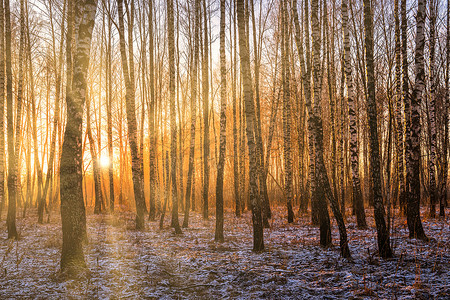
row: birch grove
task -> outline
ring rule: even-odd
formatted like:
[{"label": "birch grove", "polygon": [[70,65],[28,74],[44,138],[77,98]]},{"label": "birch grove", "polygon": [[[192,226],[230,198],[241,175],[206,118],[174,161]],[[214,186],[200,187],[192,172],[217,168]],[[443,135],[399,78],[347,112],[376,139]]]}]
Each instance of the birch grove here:
[{"label": "birch grove", "polygon": [[[223,260],[212,254],[218,262],[228,261],[230,250],[239,258],[244,248],[255,253],[249,265],[279,266],[280,251],[311,248],[320,256],[329,254],[336,258],[336,271],[346,272],[350,261],[366,272],[380,266],[393,275],[409,261],[410,245],[417,245],[418,254],[444,252],[449,190],[449,63],[450,57],[449,1],[425,0],[339,0],[73,0],[0,0],[0,219],[4,224],[5,243],[0,245],[2,281],[19,274],[19,266],[29,256],[19,254],[22,239],[57,247],[59,269],[63,274],[88,276],[94,260],[98,271],[136,257],[136,274],[144,272],[152,279],[155,259],[164,262],[167,278],[154,279],[156,289],[177,286],[171,296],[184,297],[189,291],[214,290],[213,280],[226,280],[225,272],[189,282],[189,260],[208,259],[207,250],[224,254]],[[291,259],[277,276],[302,273]],[[419,259],[413,283],[397,283],[407,286],[422,287]],[[218,294],[194,292],[195,296],[211,298]],[[17,267],[14,274],[10,267],[14,250]],[[447,268],[432,258],[438,273]],[[167,246],[168,256],[156,256],[159,250]],[[434,297],[439,291],[435,283],[429,283]],[[364,293],[375,295],[371,287],[365,286]],[[47,241],[44,232],[52,232],[52,240]],[[270,284],[280,282],[276,277],[267,279]],[[249,269],[237,277],[249,277]],[[375,296],[390,298],[391,294],[379,294]],[[254,297],[275,297],[261,293]],[[391,289],[383,280],[383,289]],[[97,281],[88,282],[86,290]]]}]

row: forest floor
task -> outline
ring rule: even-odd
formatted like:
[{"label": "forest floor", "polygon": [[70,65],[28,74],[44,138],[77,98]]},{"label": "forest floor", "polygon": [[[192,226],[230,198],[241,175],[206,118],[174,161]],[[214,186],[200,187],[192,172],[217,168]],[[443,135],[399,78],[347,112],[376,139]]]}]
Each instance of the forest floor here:
[{"label": "forest floor", "polygon": [[52,222],[41,225],[37,225],[35,211],[31,211],[26,218],[18,218],[18,226],[21,237],[18,241],[7,241],[5,221],[0,222],[0,298],[75,299],[95,298],[130,299],[140,298],[185,299],[263,298],[274,299],[360,299],[364,298],[401,299],[447,299],[450,294],[450,218],[438,220],[424,218],[425,232],[434,239],[428,243],[408,238],[405,218],[395,217],[392,239],[395,258],[386,260],[377,257],[375,230],[372,213],[367,210],[369,230],[356,229],[354,216],[346,218],[352,260],[341,259],[339,254],[337,226],[333,221],[333,247],[324,250],[318,244],[319,228],[310,225],[308,216],[297,217],[294,224],[287,224],[284,214],[284,208],[275,209],[270,229],[266,229],[264,234],[266,250],[260,254],[252,253],[251,213],[247,212],[239,219],[230,212],[225,213],[225,243],[214,243],[214,216],[205,222],[198,213],[191,213],[190,228],[184,229],[182,235],[176,235],[169,226],[170,220],[167,216],[164,230],[159,230],[158,222],[147,223],[147,228],[144,232],[133,231],[134,222],[132,213],[121,213],[114,215],[87,215],[89,242],[84,249],[90,273],[79,279],[66,279],[59,273],[59,265],[61,246],[61,228],[59,216],[55,211]]}]

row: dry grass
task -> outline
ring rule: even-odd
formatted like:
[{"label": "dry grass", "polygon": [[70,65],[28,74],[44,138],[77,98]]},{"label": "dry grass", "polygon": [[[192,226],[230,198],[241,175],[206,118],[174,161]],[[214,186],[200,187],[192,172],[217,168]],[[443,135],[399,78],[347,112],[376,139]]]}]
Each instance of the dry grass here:
[{"label": "dry grass", "polygon": [[[225,242],[221,244],[214,243],[214,216],[205,222],[198,213],[190,214],[190,228],[184,229],[182,235],[175,235],[169,226],[170,217],[166,218],[164,230],[160,230],[158,222],[147,223],[147,229],[142,232],[128,229],[134,226],[134,214],[126,212],[109,215],[87,215],[89,243],[84,248],[89,271],[86,275],[74,280],[62,276],[58,273],[61,244],[61,229],[59,215],[54,213],[50,224],[37,225],[34,210],[24,219],[17,219],[23,236],[18,242],[0,239],[0,296],[12,298],[169,298],[247,298],[250,294],[257,298],[340,298],[359,297],[370,298],[415,297],[445,299],[450,291],[448,285],[450,278],[450,231],[447,220],[424,220],[425,231],[436,241],[425,243],[407,238],[407,229],[403,218],[397,216],[392,235],[396,256],[388,261],[378,258],[376,252],[376,233],[373,217],[368,211],[368,230],[356,229],[354,216],[347,216],[349,243],[353,258],[352,262],[339,257],[337,226],[333,223],[333,247],[323,250],[318,244],[318,228],[311,226],[309,216],[298,216],[293,224],[286,224],[284,207],[273,209],[274,217],[271,221],[271,228],[265,230],[266,251],[260,254],[252,253],[251,215],[248,211],[242,218],[235,218],[231,211],[225,211]],[[2,222],[0,229],[7,230]]]}]

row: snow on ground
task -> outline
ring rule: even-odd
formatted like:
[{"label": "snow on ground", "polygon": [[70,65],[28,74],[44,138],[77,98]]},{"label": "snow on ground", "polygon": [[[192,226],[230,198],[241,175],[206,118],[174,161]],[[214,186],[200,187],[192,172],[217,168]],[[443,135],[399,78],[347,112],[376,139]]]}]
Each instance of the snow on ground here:
[{"label": "snow on ground", "polygon": [[365,298],[398,299],[448,299],[450,292],[450,239],[449,216],[444,220],[424,219],[424,226],[427,234],[435,240],[428,243],[408,238],[405,218],[396,217],[392,239],[395,255],[394,259],[384,260],[376,256],[375,230],[372,215],[368,216],[369,230],[356,229],[354,217],[348,217],[347,227],[353,260],[349,261],[339,257],[337,226],[333,224],[333,247],[325,250],[318,246],[318,228],[311,226],[307,216],[297,218],[295,224],[287,224],[283,208],[275,210],[270,229],[265,230],[266,251],[260,254],[252,253],[251,215],[248,211],[242,218],[237,218],[229,211],[225,216],[225,243],[214,243],[214,216],[205,222],[198,213],[191,213],[190,228],[184,229],[182,235],[175,235],[169,226],[170,220],[166,216],[166,228],[159,230],[158,222],[148,223],[146,231],[140,232],[133,230],[134,222],[132,213],[121,213],[117,215],[87,215],[89,242],[84,249],[90,272],[83,278],[66,280],[58,271],[61,245],[61,229],[59,216],[52,216],[51,224],[37,225],[35,211],[17,222],[22,239],[13,242],[6,240],[6,229],[4,220],[0,226],[0,298],[73,299],[97,298],[104,299],[133,299],[137,298],[152,299],[244,299],[251,298],[284,299],[361,299]]}]

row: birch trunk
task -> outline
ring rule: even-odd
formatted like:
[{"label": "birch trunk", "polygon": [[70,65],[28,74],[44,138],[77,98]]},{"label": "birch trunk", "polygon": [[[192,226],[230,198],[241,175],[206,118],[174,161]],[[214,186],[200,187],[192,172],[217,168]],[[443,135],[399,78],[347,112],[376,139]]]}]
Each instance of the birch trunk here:
[{"label": "birch trunk", "polygon": [[[107,121],[107,128],[108,150],[109,164],[108,168],[109,184],[109,205],[110,211],[114,212],[115,201],[114,178],[114,155],[113,148],[112,125],[112,112],[113,98],[112,91],[113,87],[112,68],[112,60],[113,62],[112,53],[112,22],[111,18],[108,18],[108,24],[107,22],[108,29],[107,36],[106,59],[106,92]],[[111,5],[108,1],[109,11]]]},{"label": "birch trunk", "polygon": [[[336,161],[337,152],[335,123],[336,113],[336,90],[335,57],[334,25],[335,16],[334,18],[335,4],[333,0],[332,5],[333,10],[331,16],[328,15],[328,5],[326,1],[324,1],[324,8],[323,12],[324,18],[324,36],[326,40],[327,79],[329,99],[330,115],[330,126],[331,136],[330,140],[331,144],[330,148],[331,152],[330,158],[331,176],[332,185],[334,194],[337,199],[339,198],[338,193],[338,188],[336,172],[337,172]],[[333,19],[329,28],[329,18]]]},{"label": "birch trunk", "polygon": [[395,72],[395,104],[396,132],[395,136],[396,144],[397,158],[396,162],[398,191],[398,198],[400,201],[400,195],[404,195],[404,153],[403,130],[404,126],[403,122],[402,113],[403,104],[402,100],[401,75],[401,50],[400,29],[399,6],[399,0],[395,0],[394,6],[395,30],[395,63],[396,67]]},{"label": "birch trunk", "polygon": [[[231,2],[230,5],[230,25],[232,16],[233,16],[233,39],[230,38],[230,42],[233,44],[229,47],[233,50],[232,66],[232,97],[233,105],[232,103],[233,119],[233,167],[234,187],[235,209],[235,214],[238,218],[241,214],[241,206],[240,181],[238,153],[238,146],[239,142],[238,138],[237,119],[237,97],[236,93],[237,75],[237,48],[236,15],[236,8],[235,1],[233,1],[233,9],[231,12]],[[230,27],[230,36],[231,38],[231,25]]]},{"label": "birch trunk", "polygon": [[253,232],[253,251],[258,252],[264,250],[263,229],[261,201],[257,182],[258,174],[257,155],[255,139],[255,131],[256,127],[255,120],[255,111],[253,99],[253,94],[251,80],[250,55],[248,47],[248,36],[246,32],[246,19],[244,13],[244,0],[236,0],[239,37],[239,48],[241,68],[241,72],[243,87],[243,95],[245,108],[246,130],[250,164],[249,184],[250,194],[250,199],[252,212]]},{"label": "birch trunk", "polygon": [[271,212],[266,180],[267,178],[265,171],[264,160],[264,152],[262,136],[261,121],[260,96],[260,59],[261,61],[257,38],[256,23],[254,9],[254,0],[249,0],[251,16],[252,16],[253,43],[254,61],[254,74],[255,78],[254,83],[255,88],[256,120],[256,126],[255,136],[257,144],[258,168],[259,168],[258,172],[261,177],[259,180],[259,185],[261,196],[263,199],[263,222],[265,228],[269,228],[270,226],[267,220],[271,218]]},{"label": "birch trunk", "polygon": [[429,183],[430,205],[430,216],[434,219],[436,216],[436,204],[437,200],[436,181],[436,145],[437,141],[436,134],[436,95],[437,85],[435,57],[436,33],[436,7],[437,3],[433,0],[430,0],[430,42],[429,46],[430,56],[429,74],[430,84],[429,122],[430,130],[430,146],[429,169]]},{"label": "birch trunk", "polygon": [[86,133],[89,141],[90,147],[90,151],[92,162],[93,173],[94,187],[95,200],[94,205],[94,214],[99,214],[102,210],[102,198],[100,177],[99,166],[98,154],[95,141],[93,137],[91,125],[90,102],[91,101],[89,94],[86,98]]},{"label": "birch trunk", "polygon": [[203,219],[208,219],[208,208],[209,186],[209,177],[210,173],[209,162],[210,150],[209,127],[209,88],[208,45],[208,26],[206,8],[206,0],[203,0],[203,11],[204,23],[203,21],[204,29],[203,49],[202,72],[202,86],[203,108],[203,118],[204,122],[203,133],[204,134],[203,141],[203,168],[204,176],[202,196],[202,211]]},{"label": "birch trunk", "polygon": [[11,46],[11,32],[10,9],[9,0],[4,0],[5,8],[4,6],[5,14],[5,45],[6,67],[6,101],[7,106],[6,110],[7,126],[7,136],[8,158],[8,176],[7,180],[8,192],[8,205],[7,220],[8,238],[14,238],[18,237],[15,221],[16,208],[15,191],[15,181],[13,169],[14,167],[13,162],[15,161],[14,144],[14,128],[13,103],[12,80]]},{"label": "birch trunk", "polygon": [[[82,189],[82,132],[83,110],[86,94],[86,80],[89,63],[92,34],[97,6],[97,0],[79,0],[74,3],[73,9],[69,15],[68,20],[76,20],[74,34],[76,42],[76,48],[73,55],[72,76],[68,76],[67,82],[70,87],[66,96],[67,111],[72,113],[68,114],[61,155],[60,179],[61,213],[63,240],[61,259],[61,270],[71,273],[85,267],[82,243],[86,236],[86,220]],[[72,37],[69,31],[66,40],[71,45]]]},{"label": "birch trunk", "polygon": [[[313,123],[314,127],[314,142],[316,154],[315,157],[315,163],[316,171],[315,178],[318,184],[319,193],[323,195],[329,201],[339,229],[340,239],[340,247],[341,255],[345,258],[351,257],[348,245],[346,229],[342,215],[340,211],[338,203],[332,192],[324,161],[323,130],[320,105],[321,97],[321,83],[320,74],[321,70],[320,51],[320,30],[318,14],[318,0],[312,0],[311,5],[311,21],[312,29],[313,51],[313,76],[314,98]],[[321,206],[326,208],[326,205],[322,201]]]},{"label": "birch trunk", "polygon": [[223,228],[224,219],[223,212],[223,183],[224,169],[226,145],[226,108],[227,86],[226,73],[225,36],[225,0],[220,0],[220,50],[219,48],[220,55],[220,76],[221,80],[220,89],[221,98],[220,111],[220,140],[219,159],[217,167],[216,196],[216,217],[215,240],[222,243],[224,239]]},{"label": "birch trunk", "polygon": [[174,26],[174,11],[173,0],[167,0],[167,10],[168,32],[169,69],[169,95],[171,140],[170,145],[171,174],[172,192],[172,223],[176,234],[180,234],[182,233],[178,218],[178,194],[177,175],[176,177],[177,169],[177,126],[176,121],[175,98],[175,49]]},{"label": "birch trunk", "polygon": [[29,92],[29,96],[31,104],[32,128],[32,133],[34,152],[34,164],[37,175],[37,184],[38,192],[37,196],[38,208],[38,223],[43,224],[43,212],[46,205],[46,199],[42,197],[42,189],[43,181],[41,165],[39,159],[39,152],[37,134],[36,100],[35,97],[33,68],[29,28],[28,9],[27,5],[25,5],[26,23],[26,37],[24,37],[26,41],[27,50],[26,51],[26,60],[28,63],[28,77],[30,90]]},{"label": "birch trunk", "polygon": [[345,165],[344,161],[346,156],[344,152],[345,138],[346,136],[344,131],[345,125],[345,121],[344,112],[345,112],[344,90],[345,74],[343,58],[341,58],[341,76],[340,99],[340,110],[339,114],[340,118],[339,131],[340,136],[339,143],[339,151],[340,185],[341,192],[340,193],[340,201],[341,213],[343,214],[344,220],[346,215],[345,202],[345,191],[346,187],[345,180]]},{"label": "birch trunk", "polygon": [[[402,101],[404,106],[405,124],[405,165],[404,169],[408,170],[409,162],[409,144],[410,134],[409,130],[410,124],[410,106],[409,83],[408,69],[407,36],[407,19],[406,4],[406,0],[401,0],[401,43],[402,65]],[[405,183],[403,186],[403,194],[401,189],[400,191],[399,200],[400,209],[404,214],[406,211],[406,199],[407,193],[409,189],[409,182],[407,174],[400,174],[404,175],[399,179],[404,181]]]},{"label": "birch trunk", "polygon": [[407,202],[407,221],[410,238],[416,238],[424,240],[428,239],[423,229],[420,214],[421,185],[420,174],[420,138],[421,130],[420,113],[425,76],[424,61],[425,33],[424,35],[426,12],[426,0],[418,0],[418,8],[416,18],[417,27],[416,36],[415,65],[415,75],[416,77],[413,91],[411,97],[410,127],[408,128],[410,137],[409,138],[408,157],[409,163],[407,176],[409,179],[409,190]]},{"label": "birch trunk", "polygon": [[342,22],[344,46],[344,68],[347,87],[348,114],[349,118],[350,146],[350,156],[352,173],[353,201],[355,204],[355,209],[357,220],[357,224],[358,228],[366,228],[367,226],[364,208],[363,195],[362,195],[359,171],[358,140],[356,107],[354,91],[350,53],[350,35],[348,23],[348,0],[342,0]]},{"label": "birch trunk", "polygon": [[189,214],[191,198],[191,192],[193,195],[193,173],[194,169],[195,147],[196,125],[196,120],[197,116],[196,113],[197,109],[196,105],[197,101],[197,87],[199,52],[199,31],[200,22],[199,17],[200,4],[200,0],[195,0],[194,16],[195,14],[194,23],[195,28],[194,31],[194,39],[193,58],[193,62],[191,66],[191,80],[190,84],[191,94],[190,104],[191,108],[191,116],[190,139],[188,171],[186,188],[185,207],[185,211],[183,223],[183,229],[188,227]]},{"label": "birch trunk", "polygon": [[[125,41],[125,37],[123,5],[123,0],[117,0],[118,5],[119,25],[120,50],[122,65],[123,76],[125,81],[126,93],[126,110],[128,134],[128,139],[131,152],[132,164],[132,174],[134,194],[136,206],[136,229],[140,230],[144,228],[144,223],[145,203],[142,186],[142,176],[141,163],[138,146],[137,127],[135,100],[134,64],[132,47],[133,43],[129,43],[128,62],[127,57]],[[131,36],[133,23],[133,15],[134,11],[131,6],[131,18],[129,18],[128,31],[128,41],[132,40]]]},{"label": "birch trunk", "polygon": [[303,44],[301,41],[300,25],[298,19],[297,4],[295,0],[292,0],[292,6],[293,16],[295,28],[295,39],[300,61],[303,84],[304,86],[303,91],[308,114],[308,138],[309,156],[310,160],[309,165],[309,177],[311,194],[312,218],[313,224],[320,224],[320,244],[325,247],[329,246],[331,243],[331,233],[330,220],[327,207],[325,201],[320,202],[315,175],[316,177],[316,166],[315,168],[316,153],[314,147],[315,136],[314,125],[314,114],[312,105],[311,84],[311,62],[309,36],[309,17],[308,1],[305,1],[304,11],[305,21],[304,25],[305,31],[306,63],[305,62]]},{"label": "birch trunk", "polygon": [[[55,172],[53,170],[55,166],[56,147],[57,134],[60,128],[60,119],[61,103],[60,105],[62,94],[61,92],[62,88],[62,76],[64,41],[65,26],[65,22],[62,22],[61,27],[61,38],[59,48],[58,60],[54,56],[56,74],[55,87],[55,97],[54,110],[55,112],[53,122],[53,126],[50,145],[50,152],[49,159],[47,165],[47,170],[45,183],[42,195],[43,201],[46,201],[48,190],[50,189],[49,205],[51,209],[52,207],[51,196],[52,192],[51,183],[53,180]],[[62,14],[64,18],[67,16],[66,11],[68,4],[65,1]],[[49,3],[50,12],[52,5]],[[40,216],[39,214],[38,221],[39,221]],[[42,213],[43,216],[43,210]]]},{"label": "birch trunk", "polygon": [[367,92],[367,108],[368,120],[370,131],[370,162],[373,191],[374,216],[377,229],[378,245],[378,250],[381,257],[386,258],[392,257],[392,252],[390,245],[389,233],[386,226],[382,192],[381,173],[378,135],[377,120],[377,110],[375,92],[374,50],[373,29],[373,9],[371,0],[364,0],[364,21],[365,43],[365,49]]},{"label": "birch trunk", "polygon": [[150,69],[149,71],[150,75],[149,79],[150,89],[150,102],[148,114],[149,114],[149,180],[150,184],[149,189],[150,193],[149,198],[149,220],[154,221],[156,217],[156,199],[157,195],[156,190],[156,149],[157,145],[156,141],[155,122],[155,105],[156,107],[155,87],[154,42],[153,17],[153,0],[149,0],[149,11],[148,15],[149,21],[149,65]]},{"label": "birch trunk", "polygon": [[447,198],[448,190],[447,192],[448,170],[448,164],[449,124],[449,120],[448,113],[449,115],[450,97],[450,34],[450,0],[447,0],[447,22],[446,57],[446,68],[447,72],[446,77],[446,85],[445,83],[447,93],[446,98],[444,102],[444,125],[445,123],[443,142],[443,154],[442,171],[443,173],[441,186],[440,205],[440,217],[445,217],[445,206],[448,205]]},{"label": "birch trunk", "polygon": [[19,68],[17,94],[17,101],[16,106],[17,112],[15,117],[16,123],[14,128],[13,103],[11,49],[11,31],[10,8],[9,0],[5,0],[5,13],[6,55],[7,92],[8,150],[8,197],[9,203],[8,207],[7,222],[8,239],[18,239],[18,233],[16,227],[16,197],[18,190],[18,180],[21,180],[18,173],[19,148],[21,121],[23,82],[23,53],[24,31],[23,0],[20,3],[20,34],[19,57]]},{"label": "birch trunk", "polygon": [[291,141],[291,110],[290,87],[289,50],[290,46],[289,37],[288,20],[287,1],[283,0],[282,3],[281,13],[282,39],[282,72],[283,94],[283,138],[284,172],[285,176],[284,181],[284,186],[286,201],[288,216],[287,215],[288,223],[292,223],[294,219],[294,215],[292,207],[293,191],[292,166]]},{"label": "birch trunk", "polygon": [[5,23],[4,16],[5,18],[3,2],[4,1],[0,0],[0,220],[3,211],[5,200],[5,155],[6,151],[5,146],[5,108]]}]

